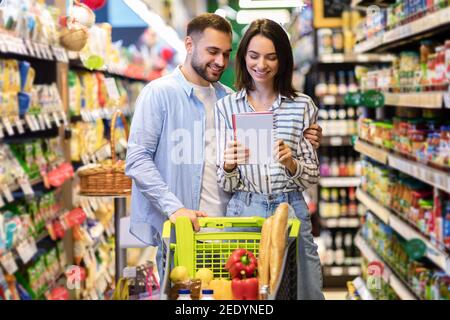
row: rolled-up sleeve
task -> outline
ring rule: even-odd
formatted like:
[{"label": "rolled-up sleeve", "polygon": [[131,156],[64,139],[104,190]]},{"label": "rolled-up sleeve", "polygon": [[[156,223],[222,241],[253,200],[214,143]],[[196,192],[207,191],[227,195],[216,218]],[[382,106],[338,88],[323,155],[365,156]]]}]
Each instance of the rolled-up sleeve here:
[{"label": "rolled-up sleeve", "polygon": [[162,89],[149,84],[143,90],[136,101],[135,110],[131,126],[126,159],[126,175],[132,178],[139,191],[157,208],[163,213],[169,216],[179,209],[184,207],[180,200],[170,191],[168,186],[161,176],[159,171],[154,162],[154,157],[162,132],[165,120],[166,108],[166,103]]}]

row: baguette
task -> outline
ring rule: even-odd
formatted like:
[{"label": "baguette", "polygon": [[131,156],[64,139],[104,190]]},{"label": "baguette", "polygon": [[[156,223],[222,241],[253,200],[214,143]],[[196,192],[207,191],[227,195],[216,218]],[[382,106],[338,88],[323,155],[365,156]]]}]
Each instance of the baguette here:
[{"label": "baguette", "polygon": [[273,216],[266,219],[262,227],[261,234],[260,246],[258,260],[258,274],[260,290],[264,286],[268,286],[270,277],[270,265],[269,267],[270,259],[270,237],[273,221]]},{"label": "baguette", "polygon": [[288,203],[281,203],[276,210],[274,215],[273,220],[270,237],[271,239],[270,244],[270,292],[273,294],[280,275],[282,266],[286,243],[286,234],[288,218]]}]

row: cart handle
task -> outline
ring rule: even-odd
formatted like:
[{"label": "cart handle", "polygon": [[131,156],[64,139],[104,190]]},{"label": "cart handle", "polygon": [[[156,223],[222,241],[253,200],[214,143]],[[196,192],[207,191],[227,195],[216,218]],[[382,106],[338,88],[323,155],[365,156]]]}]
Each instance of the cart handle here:
[{"label": "cart handle", "polygon": [[[241,227],[245,228],[252,227],[262,227],[262,226],[266,218],[254,216],[256,217],[226,217],[204,218],[199,218],[199,223],[201,228],[217,228],[221,229],[235,227]],[[289,237],[297,238],[300,230],[300,221],[297,219],[289,219],[288,224],[291,228],[290,230]],[[170,237],[172,224],[169,220],[164,223],[163,232],[163,238],[170,239]]]}]

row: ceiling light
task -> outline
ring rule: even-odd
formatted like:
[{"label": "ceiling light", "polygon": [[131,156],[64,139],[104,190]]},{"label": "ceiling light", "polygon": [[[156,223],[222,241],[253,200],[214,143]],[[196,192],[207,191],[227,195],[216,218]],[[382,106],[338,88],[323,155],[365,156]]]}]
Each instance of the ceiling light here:
[{"label": "ceiling light", "polygon": [[288,10],[284,9],[282,10],[241,10],[237,12],[236,21],[240,24],[248,24],[252,22],[257,19],[261,19],[266,18],[282,24],[287,24],[290,20],[290,14]]},{"label": "ceiling light", "polygon": [[302,7],[306,6],[302,0],[239,0],[239,6],[242,8],[285,8]]}]

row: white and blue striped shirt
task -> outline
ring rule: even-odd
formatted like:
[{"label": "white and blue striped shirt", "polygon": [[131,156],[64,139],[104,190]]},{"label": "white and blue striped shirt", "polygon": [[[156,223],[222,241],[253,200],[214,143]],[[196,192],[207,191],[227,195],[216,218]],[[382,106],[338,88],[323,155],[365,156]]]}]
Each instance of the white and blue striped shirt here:
[{"label": "white and blue striped shirt", "polygon": [[278,163],[267,165],[238,165],[236,169],[228,174],[223,168],[223,160],[227,142],[233,140],[232,114],[256,112],[248,101],[246,90],[244,90],[228,95],[217,102],[215,110],[215,123],[216,129],[218,169],[217,174],[219,185],[227,192],[243,191],[267,194],[295,191],[303,191],[312,185],[318,183],[319,177],[319,164],[315,150],[309,141],[303,137],[303,131],[316,122],[318,109],[310,97],[300,94],[293,99],[280,95],[268,111],[273,111],[276,140],[281,139],[291,148],[294,159],[297,163],[297,172],[293,175],[282,165]]}]

